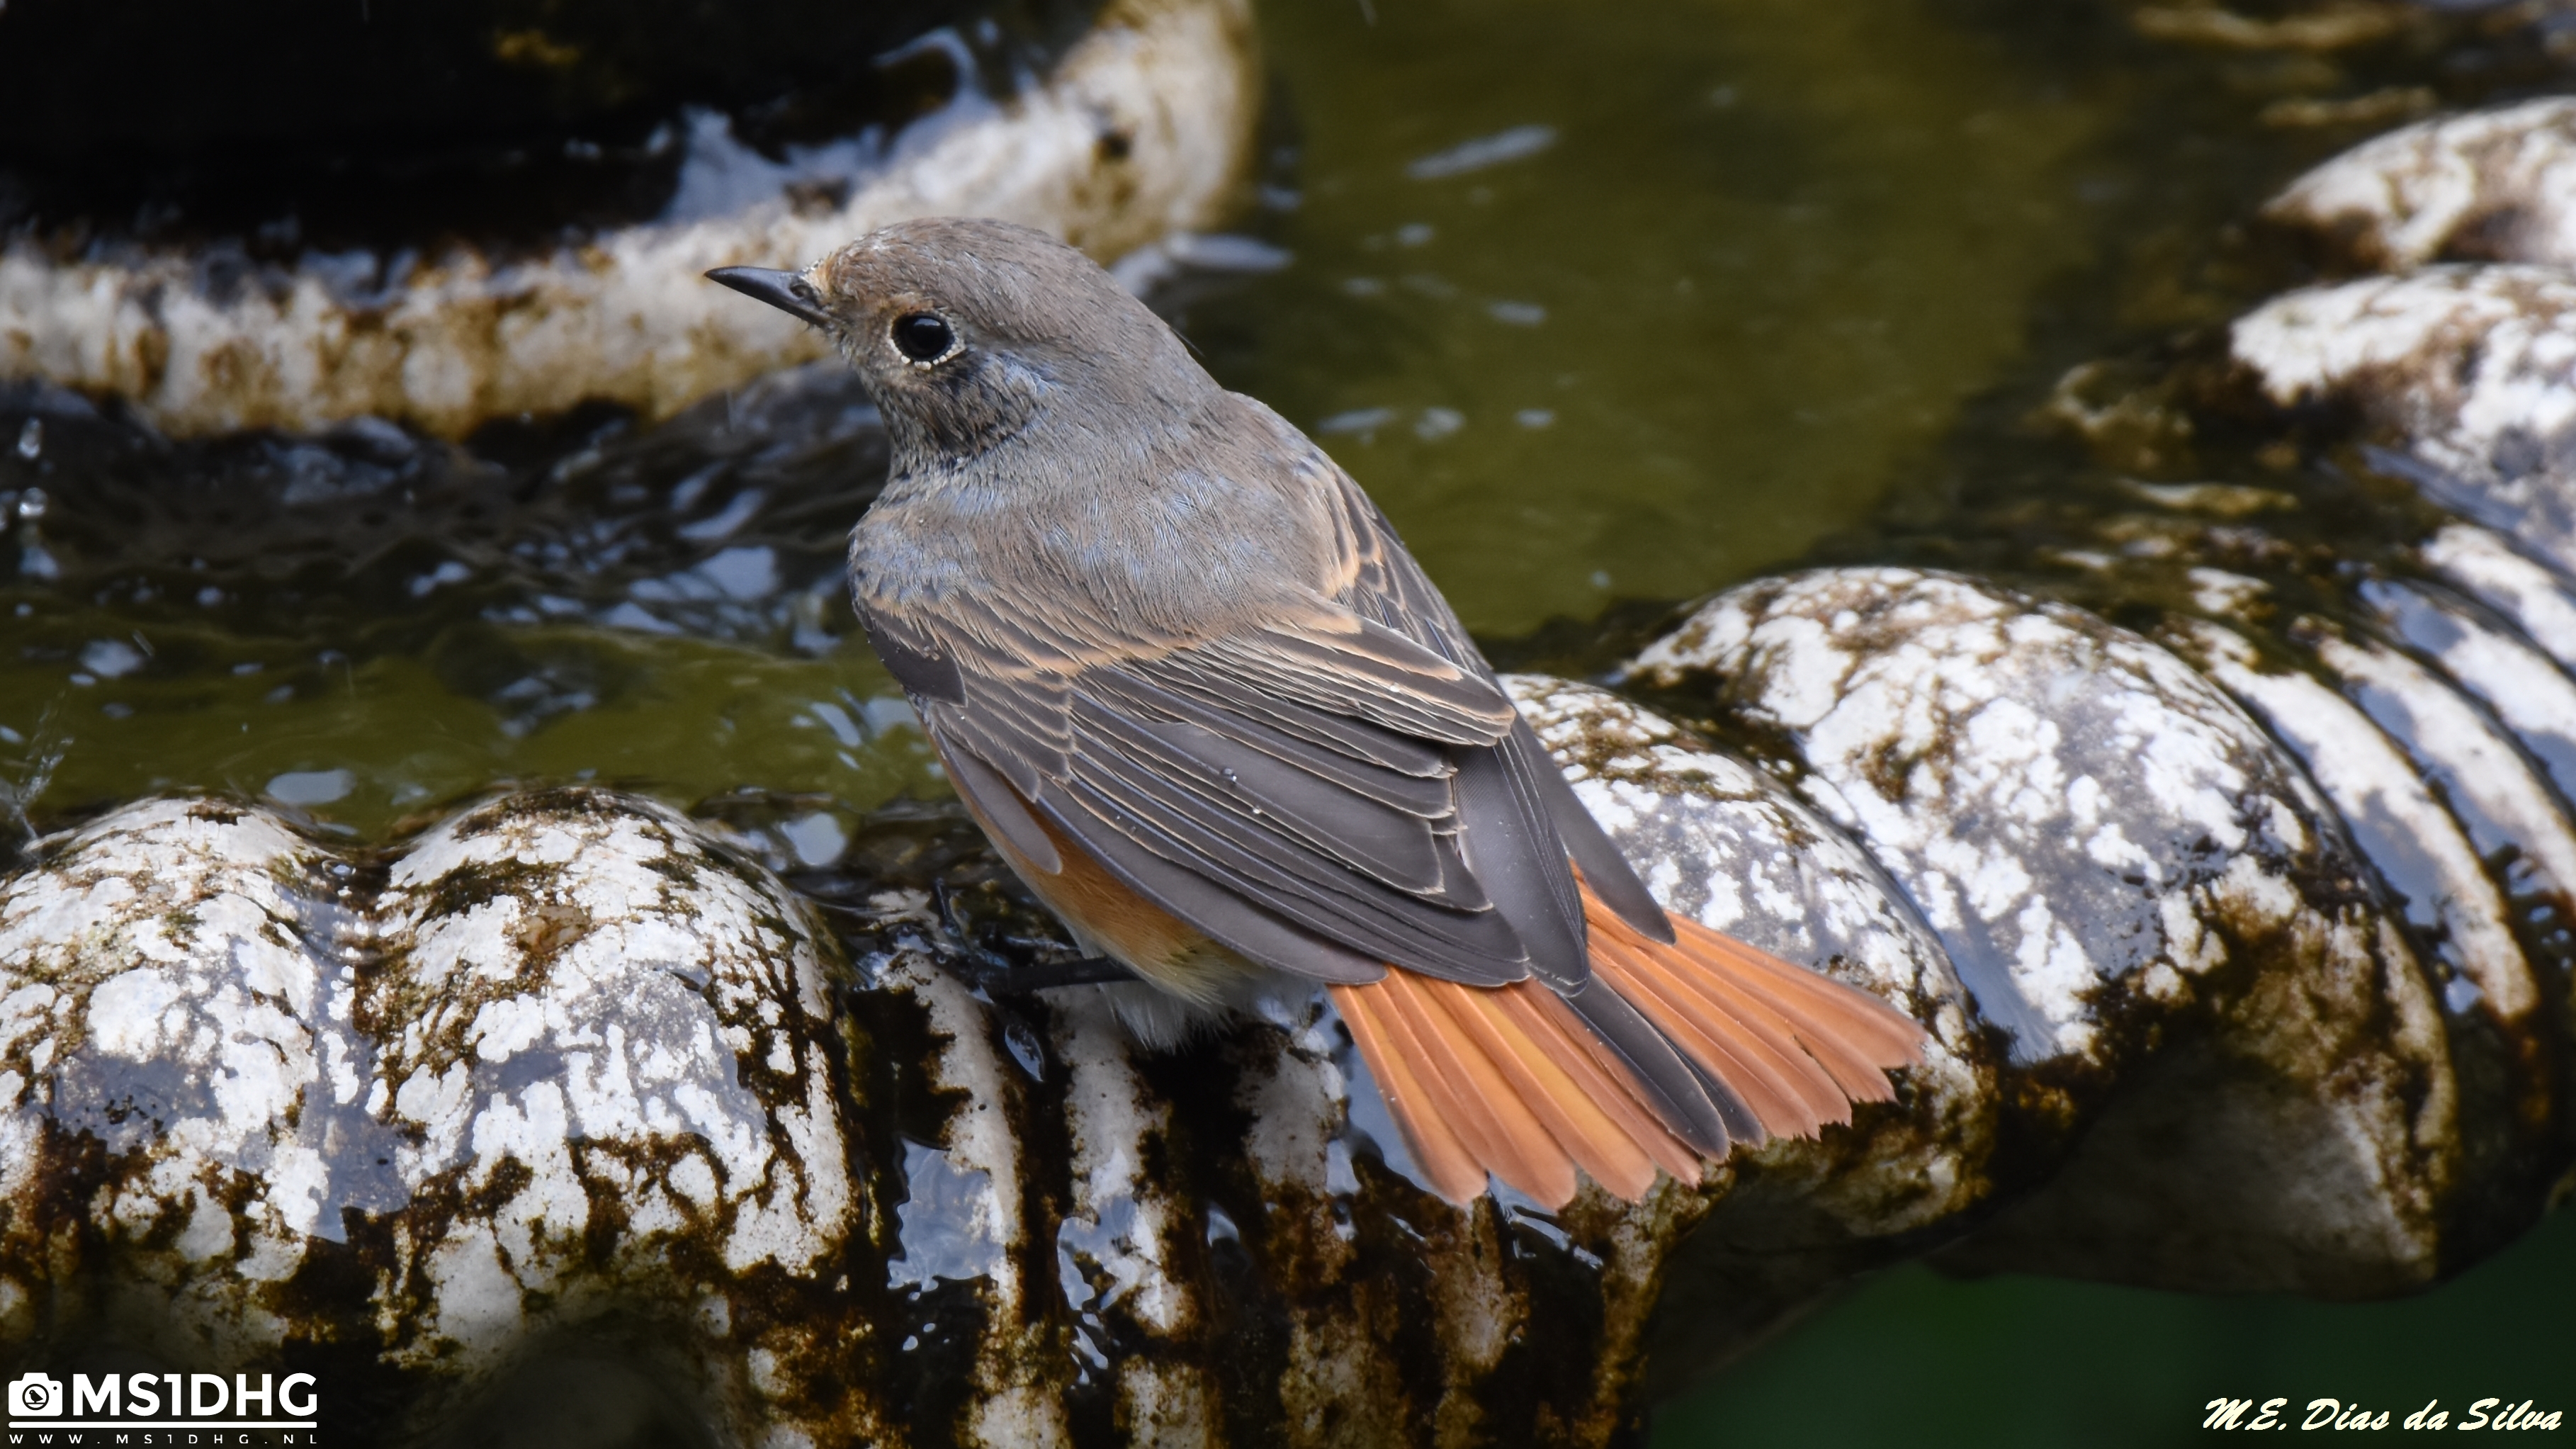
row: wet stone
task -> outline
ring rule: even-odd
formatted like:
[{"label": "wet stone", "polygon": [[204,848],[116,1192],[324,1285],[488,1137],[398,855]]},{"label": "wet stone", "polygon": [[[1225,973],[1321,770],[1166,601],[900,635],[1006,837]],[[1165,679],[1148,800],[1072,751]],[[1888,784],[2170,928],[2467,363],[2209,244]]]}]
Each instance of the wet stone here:
[{"label": "wet stone", "polygon": [[2390,921],[2406,935],[2437,1005],[2451,1063],[2453,1185],[2445,1211],[2445,1261],[2470,1261],[2530,1226],[2562,1165],[2561,1026],[2542,1006],[2558,989],[2542,980],[2543,968],[2563,979],[2570,953],[2564,871],[2576,868],[2566,812],[2506,730],[2446,678],[2398,651],[2315,618],[2301,617],[2285,633],[2290,658],[2266,653],[2244,635],[2210,621],[2174,621],[2163,636],[2253,711],[2296,755],[2332,803]]},{"label": "wet stone", "polygon": [[[2528,970],[2507,923],[2502,895],[2487,877],[2475,846],[2425,776],[2457,778],[2462,756],[2502,746],[2459,698],[2401,656],[2328,633],[2317,640],[2317,660],[2361,697],[2357,704],[2306,673],[2267,667],[2249,642],[2216,625],[2198,624],[2180,630],[2175,642],[2195,654],[2210,675],[2254,711],[2295,751],[2359,845],[2399,895],[2418,930],[2439,944],[2455,1002],[2487,1001],[2505,1019],[2520,1019],[2537,999]],[[2481,789],[2536,788],[2529,776],[2486,779],[2474,770],[2521,762],[2506,748],[2503,759],[2476,761],[2472,777]],[[2420,766],[2382,723],[2392,724],[2431,758]],[[2547,804],[2534,800],[2526,809],[2545,812]]]},{"label": "wet stone", "polygon": [[1862,848],[1767,772],[1604,690],[1540,676],[1506,676],[1506,686],[1589,808],[1667,908],[1895,1002],[1933,1030],[1924,1065],[1902,1074],[1899,1110],[1870,1114],[1818,1141],[1780,1141],[1730,1162],[1724,1194],[1664,1273],[1652,1358],[1657,1382],[1675,1384],[1731,1353],[1826,1282],[1882,1264],[1905,1245],[1957,1221],[1991,1195],[2001,1107],[1996,1052],[1940,944],[1906,897]]},{"label": "wet stone", "polygon": [[[142,1350],[179,1367],[331,1365],[335,1392],[396,1406],[386,1423],[458,1442],[530,1442],[569,1413],[655,1421],[730,1441],[873,1443],[899,1421],[915,1443],[1428,1442],[1512,1435],[1536,1421],[1565,1443],[1609,1443],[1634,1422],[1647,1364],[1720,1358],[1843,1279],[1946,1233],[1990,1192],[1995,1062],[1937,943],[1864,855],[1761,773],[1600,690],[1520,678],[1517,693],[1667,900],[1900,1003],[1935,1031],[1927,1064],[1849,1127],[1739,1155],[1699,1186],[1664,1180],[1635,1208],[1588,1189],[1556,1215],[1505,1194],[1462,1214],[1421,1188],[1363,1067],[1320,995],[1162,1053],[1137,1045],[1098,989],[988,995],[948,970],[958,946],[926,892],[894,886],[839,900],[847,959],[768,874],[664,806],[587,788],[515,794],[466,809],[387,853],[318,848],[265,812],[205,802],[147,802],[55,843],[0,893],[12,1173],[0,1211],[13,1262],[43,1267],[8,1299],[8,1343],[61,1360]],[[116,983],[138,951],[167,989]],[[148,1119],[113,1106],[151,1090],[171,1098]],[[271,1085],[234,1108],[235,1078]]]},{"label": "wet stone", "polygon": [[405,1352],[486,1366],[527,1330],[523,1308],[599,1271],[596,1237],[611,1236],[647,1272],[678,1247],[698,1258],[692,1269],[750,1280],[769,1273],[803,1278],[832,1267],[862,1222],[835,1090],[839,1073],[818,947],[800,909],[765,873],[708,851],[685,818],[634,800],[568,791],[510,797],[465,813],[422,838],[393,865],[374,913],[383,965],[359,991],[355,1016],[379,1042],[376,1072],[389,1125],[406,1139],[394,1162],[413,1200],[477,1204],[439,1231],[417,1224],[404,1266],[413,1294],[432,1310],[403,1345]]},{"label": "wet stone", "polygon": [[508,798],[461,814],[410,846],[382,877],[311,847],[263,812],[205,802],[147,802],[91,825],[0,891],[0,999],[10,1003],[4,1260],[75,1291],[10,1290],[10,1340],[68,1356],[139,1350],[191,1369],[329,1364],[335,1395],[402,1405],[389,1430],[489,1411],[545,1342],[582,1341],[612,1384],[642,1375],[696,1421],[846,1442],[885,1422],[848,1358],[867,1330],[832,1284],[876,1267],[847,1111],[846,1054],[825,993],[825,947],[775,880],[708,847],[689,822],[664,808],[600,792],[564,790]]},{"label": "wet stone", "polygon": [[1925,911],[1987,1019],[2011,1031],[2016,1061],[2109,1065],[2118,1051],[2095,1004],[2111,982],[2170,998],[2218,960],[2194,919],[2193,895],[2233,876],[2280,879],[2313,843],[2314,802],[2249,719],[2165,651],[2072,609],[2039,603],[1956,576],[1883,569],[1819,572],[1759,583],[1716,598],[1636,659],[1631,674],[1666,690],[1705,680],[1722,707],[1783,738],[1805,770],[1799,791],[1863,844]]},{"label": "wet stone", "polygon": [[[919,1010],[933,1047],[925,1075],[951,1102],[934,1142],[908,1142],[909,1203],[894,1271],[909,1286],[949,1273],[967,1279],[982,1331],[960,1357],[962,1438],[1089,1442],[1163,1433],[1231,1442],[1402,1443],[1523,1437],[1533,1421],[1568,1443],[1606,1442],[1653,1387],[1732,1353],[1851,1273],[1888,1262],[1947,1230],[1986,1196],[1994,1129],[1993,1057],[1937,944],[1866,857],[1761,773],[1607,692],[1541,677],[1507,681],[1548,745],[1665,902],[1894,1000],[1934,1026],[1935,1042],[1893,1106],[1863,1109],[1852,1127],[1739,1155],[1696,1188],[1665,1179],[1635,1208],[1587,1188],[1559,1215],[1502,1194],[1461,1215],[1424,1189],[1347,1036],[1319,998],[1165,1054],[1139,1048],[1094,987],[983,1001],[936,965],[940,930],[919,893],[879,895],[859,967],[874,988],[852,998],[861,1014]],[[1044,1038],[1037,1054],[1015,1044],[1024,1028]]]},{"label": "wet stone", "polygon": [[[180,1367],[330,1366],[336,1389],[384,1406],[381,1424],[451,1442],[535,1443],[570,1414],[765,1443],[1128,1442],[1433,1443],[1522,1436],[1597,1445],[1625,1434],[1643,1400],[1730,1356],[1854,1274],[1941,1246],[1959,1267],[2030,1269],[2186,1287],[2368,1294],[2422,1284],[2449,1261],[2462,1183],[2492,1179],[2465,1128],[2453,1046],[2485,1005],[2451,1008],[2298,771],[2230,701],[2159,648],[2080,614],[1942,576],[1880,570],[1806,575],[1724,595],[1638,665],[1768,741],[1747,757],[1600,689],[1532,676],[1508,685],[1583,797],[1667,905],[1889,999],[1928,1026],[1927,1061],[1821,1139],[1774,1141],[1628,1206],[1589,1186],[1557,1214],[1502,1192],[1461,1213],[1423,1189],[1355,1050],[1319,993],[1159,1052],[1136,1043],[1099,987],[1026,994],[973,986],[951,969],[964,946],[926,889],[833,887],[834,938],[763,867],[667,807],[596,789],[534,791],[483,802],[382,853],[319,848],[265,812],[203,801],[146,801],[58,841],[0,889],[0,1082],[11,1090],[0,1260],[43,1275],[7,1285],[5,1341],[60,1363],[139,1351]],[[1968,891],[1935,892],[1934,838],[1960,843],[1989,878],[2013,862],[2085,969],[2050,995],[2002,954],[1981,960],[2035,1025],[2004,1030],[1959,964],[1999,936]],[[2345,672],[2439,717],[2385,650]],[[996,880],[969,893],[1007,913],[1012,892]]]},{"label": "wet stone", "polygon": [[[2367,580],[2358,594],[2380,626],[2431,662],[2486,707],[2544,770],[2562,799],[2576,800],[2576,680],[2514,628],[2440,586],[2412,580]],[[2557,877],[2560,888],[2568,887],[2567,877]]]},{"label": "wet stone", "polygon": [[681,153],[667,202],[649,217],[514,246],[456,241],[445,221],[422,223],[414,240],[340,248],[300,245],[293,228],[255,252],[236,238],[190,244],[140,240],[64,254],[25,236],[0,241],[0,376],[118,396],[163,433],[198,436],[248,428],[313,429],[368,415],[456,438],[487,422],[606,401],[661,419],[708,395],[829,352],[818,332],[703,281],[705,270],[730,264],[803,265],[877,226],[924,215],[992,215],[1046,229],[1108,261],[1175,231],[1213,227],[1242,174],[1257,106],[1249,10],[1238,0],[1117,0],[1034,82],[998,104],[971,85],[892,141],[881,126],[790,149],[784,166],[733,134],[723,114],[698,109],[664,134],[662,149]]},{"label": "wet stone", "polygon": [[[286,1335],[286,1286],[317,1241],[343,1241],[342,1205],[395,1206],[402,1194],[371,1159],[379,1137],[365,1118],[361,1049],[347,1026],[353,971],[329,946],[327,857],[260,812],[208,802],[152,801],[125,808],[58,843],[48,864],[0,885],[0,1194],[0,1316],[10,1340],[24,1342],[64,1311],[54,1285],[97,1284],[74,1313],[113,1315],[165,1353],[219,1344],[227,1361],[276,1347]],[[102,1242],[121,1259],[110,1285],[94,1277]]]},{"label": "wet stone", "polygon": [[2443,528],[2421,546],[2422,561],[2446,581],[2511,624],[2526,639],[2564,668],[2576,672],[2576,581],[2532,561],[2495,532],[2469,525],[2453,524]]},{"label": "wet stone", "polygon": [[1962,578],[1902,569],[1843,569],[1762,582],[1717,597],[1633,662],[1631,678],[1697,698],[1789,762],[1798,793],[1870,852],[1942,939],[1984,1021],[2009,1033],[2005,1122],[2020,1155],[1995,1164],[2007,1187],[2040,1186],[1947,1256],[1960,1268],[2041,1271],[2191,1289],[2368,1295],[2426,1281],[2438,1270],[2460,1180],[2451,1061],[2438,1001],[2407,939],[2376,902],[2331,810],[2294,763],[2232,700],[2166,650],[2084,613]]},{"label": "wet stone", "polygon": [[[2446,911],[2494,901],[2503,941],[2496,941],[2482,924],[2465,923],[2444,933],[2446,947],[2477,948],[2490,960],[2496,988],[2482,991],[2501,1022],[2525,1021],[2540,1004],[2542,993],[2523,952],[2507,945],[2534,902],[2558,911],[2576,892],[2576,835],[2565,807],[2534,760],[2517,747],[2517,735],[2445,676],[2384,645],[2319,620],[2302,618],[2291,631],[2338,684],[2342,693],[2403,749],[2419,777],[2447,810],[2472,860],[2482,864],[2491,881],[2491,897],[2464,883],[2438,892]],[[2576,715],[2533,719],[2526,738],[2543,747],[2576,723]],[[2567,678],[2535,659],[2539,670],[2528,683],[2529,696],[2563,696]],[[2506,658],[2513,641],[2489,634],[2491,651]],[[2531,701],[2500,692],[2508,704],[2527,708]],[[2361,812],[2339,805],[2348,823]],[[2454,641],[2453,658],[2470,653]]]},{"label": "wet stone", "polygon": [[2289,293],[2237,321],[2230,336],[2233,355],[2271,402],[2284,408],[2341,408],[2361,418],[2378,467],[2410,480],[2437,504],[2502,533],[2562,574],[2576,574],[2576,277],[2551,267],[2498,265],[2437,267],[2399,277],[2368,279]]},{"label": "wet stone", "polygon": [[2308,235],[2343,263],[2372,270],[2405,271],[2436,261],[2497,261],[2576,265],[2576,99],[2549,97],[2513,105],[2427,120],[2373,138],[2302,175],[2264,208],[2265,219]]}]

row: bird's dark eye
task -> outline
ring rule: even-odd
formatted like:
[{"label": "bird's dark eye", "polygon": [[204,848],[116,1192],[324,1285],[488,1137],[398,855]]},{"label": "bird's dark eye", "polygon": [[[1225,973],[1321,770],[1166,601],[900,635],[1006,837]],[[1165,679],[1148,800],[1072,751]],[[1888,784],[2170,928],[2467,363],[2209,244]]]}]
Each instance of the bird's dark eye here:
[{"label": "bird's dark eye", "polygon": [[952,328],[944,319],[932,313],[912,313],[900,317],[892,324],[891,335],[896,348],[914,363],[927,364],[941,360],[956,347],[956,338]]}]

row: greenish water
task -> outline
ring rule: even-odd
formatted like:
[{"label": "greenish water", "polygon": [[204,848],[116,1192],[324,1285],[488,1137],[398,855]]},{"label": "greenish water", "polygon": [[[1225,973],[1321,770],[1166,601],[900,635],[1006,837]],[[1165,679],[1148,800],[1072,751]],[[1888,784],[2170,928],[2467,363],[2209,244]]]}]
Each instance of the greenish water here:
[{"label": "greenish water", "polygon": [[1665,1406],[1655,1420],[1655,1448],[1976,1444],[1994,1449],[2145,1449],[2214,1439],[2200,1428],[2211,1398],[2285,1399],[2290,1424],[2303,1422],[2319,1397],[2390,1412],[2391,1435],[2408,1415],[2438,1400],[2456,1431],[2480,1398],[2566,1410],[2576,1357],[2576,1322],[2565,1309],[2576,1274],[2576,1215],[2560,1213],[2521,1242],[2439,1290],[2413,1299],[2358,1305],[2202,1297],[2019,1277],[1958,1283],[1916,1265],[1888,1272],[1748,1356],[1714,1382]]},{"label": "greenish water", "polygon": [[[1824,534],[1856,524],[2020,356],[2035,296],[2093,259],[2103,230],[2071,161],[2114,115],[2108,94],[2035,62],[2013,30],[1902,2],[1826,14],[1785,0],[1743,0],[1584,14],[1532,0],[1508,5],[1278,5],[1264,15],[1280,117],[1267,197],[1242,223],[1293,259],[1271,276],[1185,280],[1168,302],[1219,375],[1316,431],[1379,498],[1470,622],[1491,637],[1598,614],[1613,598],[1679,599],[1792,560]],[[54,399],[0,408],[0,596],[0,802],[45,822],[163,789],[267,795],[365,839],[492,784],[592,775],[689,803],[743,790],[858,819],[903,792],[942,794],[849,618],[835,582],[838,546],[878,467],[853,390],[821,375],[707,406],[652,435],[605,416],[497,428],[460,450],[375,428],[317,440],[249,439],[170,445]]]},{"label": "greenish water", "polygon": [[1294,129],[1296,208],[1265,229],[1298,257],[1293,269],[1184,318],[1222,376],[1312,430],[1372,490],[1474,629],[1519,634],[1555,615],[1589,617],[1612,597],[1681,597],[1795,558],[1821,535],[1860,517],[2020,350],[2033,293],[2088,254],[2086,206],[2069,183],[2069,159],[2105,124],[2105,104],[2014,58],[2009,44],[1905,2],[1828,7],[1783,0],[1600,8],[1549,3],[1344,3],[1268,8],[1264,28]]},{"label": "greenish water", "polygon": [[[1469,621],[1502,655],[1595,669],[1611,658],[1614,621],[1809,558],[1986,557],[1958,519],[2009,520],[2103,467],[2037,418],[2058,375],[2079,360],[2144,353],[2223,320],[2293,272],[2233,230],[2273,186],[2365,130],[2266,125],[2267,107],[2421,81],[2457,101],[2512,87],[2517,71],[2471,46],[2322,54],[2189,52],[2139,41],[2108,4],[1667,0],[1600,8],[1543,0],[1317,0],[1263,11],[1276,101],[1263,196],[1239,226],[1289,259],[1265,275],[1188,275],[1161,298],[1220,376],[1314,431],[1374,493]],[[889,803],[945,796],[889,680],[851,630],[837,560],[882,462],[862,400],[826,370],[721,398],[656,431],[607,414],[506,425],[457,448],[386,431],[170,444],[63,397],[0,396],[0,852],[91,811],[159,790],[266,796],[368,842],[495,785],[596,777],[722,818],[783,864],[825,865]],[[1961,1285],[1909,1267],[1868,1284],[1669,1409],[1655,1443],[2162,1443],[2189,1434],[2213,1394],[2460,1399],[2550,1392],[2568,1364],[2576,1233],[2563,1218],[2509,1255],[2422,1299],[2362,1308],[2189,1298],[2020,1279]]]}]

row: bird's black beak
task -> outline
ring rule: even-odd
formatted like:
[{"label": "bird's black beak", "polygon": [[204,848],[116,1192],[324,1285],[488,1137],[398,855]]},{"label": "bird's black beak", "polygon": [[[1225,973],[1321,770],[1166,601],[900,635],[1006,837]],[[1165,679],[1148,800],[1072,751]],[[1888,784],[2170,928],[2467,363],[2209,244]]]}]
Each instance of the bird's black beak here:
[{"label": "bird's black beak", "polygon": [[730,266],[711,270],[705,274],[711,280],[780,309],[813,325],[828,327],[831,321],[811,283],[799,272],[744,266]]}]

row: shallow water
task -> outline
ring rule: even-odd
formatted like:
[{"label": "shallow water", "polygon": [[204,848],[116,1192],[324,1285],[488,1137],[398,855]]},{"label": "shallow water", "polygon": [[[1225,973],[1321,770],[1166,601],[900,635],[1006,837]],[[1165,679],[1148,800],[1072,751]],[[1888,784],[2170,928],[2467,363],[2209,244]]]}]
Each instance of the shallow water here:
[{"label": "shallow water", "polygon": [[[1278,8],[1265,18],[1277,118],[1245,241],[1193,253],[1237,269],[1183,268],[1156,293],[1223,378],[1313,430],[1374,492],[1470,622],[1489,638],[1597,616],[1614,600],[1677,600],[1796,559],[1824,536],[1853,527],[1961,429],[1963,403],[2031,375],[2031,340],[2059,292],[2102,273],[2160,156],[2127,144],[2142,83],[2116,26],[1904,2],[1827,18],[1786,0],[1730,0],[1583,17],[1543,3],[1461,9],[1374,3]],[[504,780],[614,779],[687,804],[745,791],[837,822],[769,852],[788,863],[825,864],[830,840],[900,794],[941,795],[889,680],[852,636],[835,560],[880,466],[864,399],[827,367],[716,400],[648,435],[614,415],[495,425],[460,449],[368,424],[316,439],[253,437],[172,445],[66,397],[17,395],[0,428],[0,768],[10,812],[42,824],[157,789],[261,794],[363,838]]]},{"label": "shallow water", "polygon": [[[2098,516],[2127,476],[2188,480],[2210,454],[2080,445],[2049,401],[2066,368],[2094,357],[2152,357],[2297,274],[2237,226],[2281,180],[2384,123],[2311,126],[2314,101],[2369,101],[2420,84],[2444,101],[2474,101],[2533,82],[2524,53],[2505,41],[2326,53],[2197,51],[2138,38],[2109,6],[1904,0],[1830,8],[1776,0],[1662,0],[1603,11],[1543,1],[1334,0],[1264,12],[1276,120],[1241,240],[1197,247],[1154,293],[1221,376],[1313,431],[1374,493],[1469,622],[1505,658],[1587,671],[1663,605],[1806,559],[1898,558],[2014,567],[2057,509]],[[644,789],[726,823],[780,866],[822,868],[867,848],[874,811],[946,797],[894,685],[855,636],[838,578],[842,539],[875,487],[882,447],[863,399],[829,368],[782,376],[647,431],[611,414],[502,424],[457,447],[369,425],[322,437],[167,442],[63,395],[0,393],[0,824],[5,846],[145,792],[202,790],[266,798],[368,842],[499,784],[595,778]],[[1789,1342],[1825,1364],[1941,1318],[1950,1287],[1920,1274]],[[2127,1333],[2086,1289],[2027,1289],[2087,1323],[2110,1382],[2178,1342]],[[1831,1426],[1833,1409],[1735,1397],[1667,1418],[1659,1443],[1700,1443],[1726,1411]],[[2471,1358],[2514,1328],[2468,1324],[2425,1351]],[[2009,1345],[1958,1368],[2000,1382],[2022,1371]]]},{"label": "shallow water", "polygon": [[1789,559],[1864,512],[2019,351],[2034,294],[2089,253],[2092,226],[2074,158],[2106,122],[2106,101],[2014,56],[2010,43],[1905,4],[1821,8],[1777,0],[1587,12],[1534,1],[1497,5],[1325,5],[1274,8],[1266,29],[1294,130],[1296,208],[1265,229],[1298,265],[1186,320],[1223,377],[1311,429],[1374,492],[1474,629],[1518,634],[1554,615],[1590,617],[1611,597],[1682,597]]}]

